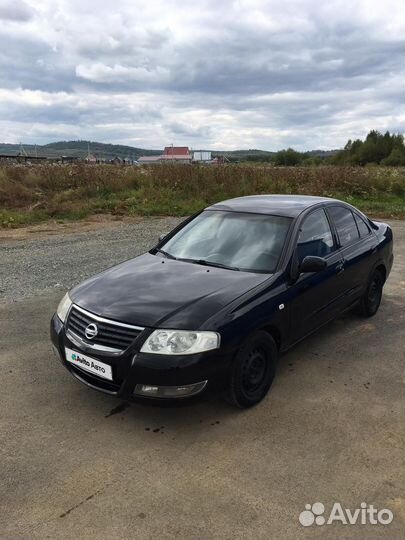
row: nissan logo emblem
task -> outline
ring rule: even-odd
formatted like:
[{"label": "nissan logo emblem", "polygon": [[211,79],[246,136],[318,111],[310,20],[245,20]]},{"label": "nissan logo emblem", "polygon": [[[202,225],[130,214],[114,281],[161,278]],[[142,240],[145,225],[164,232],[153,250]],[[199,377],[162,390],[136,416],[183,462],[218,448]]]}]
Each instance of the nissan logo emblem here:
[{"label": "nissan logo emblem", "polygon": [[98,332],[98,328],[96,324],[92,323],[86,327],[86,328],[84,332],[87,339],[92,339],[97,336]]}]

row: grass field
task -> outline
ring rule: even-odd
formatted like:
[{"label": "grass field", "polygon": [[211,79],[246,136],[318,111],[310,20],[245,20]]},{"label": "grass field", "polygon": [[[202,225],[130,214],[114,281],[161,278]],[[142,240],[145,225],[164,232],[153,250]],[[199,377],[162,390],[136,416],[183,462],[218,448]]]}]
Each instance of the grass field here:
[{"label": "grass field", "polygon": [[308,167],[288,167],[254,166],[246,164],[219,166],[157,165],[146,168],[105,165],[76,164],[72,165],[7,165],[0,167],[0,227],[13,227],[52,219],[61,220],[80,219],[96,213],[110,213],[116,215],[150,216],[163,215],[183,216],[191,214],[212,203],[236,196],[270,193],[319,195],[339,198],[353,204],[370,215],[394,218],[404,218],[405,169],[382,167],[344,167],[330,166]]}]

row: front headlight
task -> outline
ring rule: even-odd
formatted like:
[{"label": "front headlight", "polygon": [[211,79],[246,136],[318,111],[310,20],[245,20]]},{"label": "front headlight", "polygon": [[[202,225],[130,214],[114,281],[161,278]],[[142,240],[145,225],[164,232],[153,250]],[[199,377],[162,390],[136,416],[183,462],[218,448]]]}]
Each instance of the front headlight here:
[{"label": "front headlight", "polygon": [[67,292],[60,302],[56,311],[57,315],[62,322],[65,322],[66,316],[69,310],[72,303],[72,302],[68,294]]},{"label": "front headlight", "polygon": [[147,339],[141,348],[141,352],[147,353],[171,355],[192,354],[207,351],[218,348],[220,344],[220,337],[218,333],[209,331],[192,331],[170,330],[159,330],[154,331]]}]

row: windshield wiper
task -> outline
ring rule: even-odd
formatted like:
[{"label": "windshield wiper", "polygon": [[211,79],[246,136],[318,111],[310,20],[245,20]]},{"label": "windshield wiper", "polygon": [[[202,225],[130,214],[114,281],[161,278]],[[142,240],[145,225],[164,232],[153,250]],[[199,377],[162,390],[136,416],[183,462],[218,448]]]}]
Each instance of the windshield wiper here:
[{"label": "windshield wiper", "polygon": [[166,257],[170,259],[197,264],[214,267],[226,269],[236,271],[240,271],[240,268],[228,265],[221,263],[210,261],[203,259],[181,258],[176,257],[173,255],[159,248],[155,248],[155,253],[160,253]]},{"label": "windshield wiper", "polygon": [[221,263],[210,261],[203,259],[198,259],[178,258],[177,260],[188,262],[201,265],[215,267],[222,268],[235,271],[240,271],[240,268],[236,267],[235,267]]},{"label": "windshield wiper", "polygon": [[158,252],[162,254],[167,258],[175,260],[177,260],[177,258],[171,254],[159,248],[155,248],[155,252],[157,253]]}]

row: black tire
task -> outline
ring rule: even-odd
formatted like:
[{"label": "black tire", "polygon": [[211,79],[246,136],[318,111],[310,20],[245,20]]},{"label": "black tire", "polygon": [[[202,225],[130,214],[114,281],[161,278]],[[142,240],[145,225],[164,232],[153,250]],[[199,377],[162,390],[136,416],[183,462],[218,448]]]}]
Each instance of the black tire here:
[{"label": "black tire", "polygon": [[266,395],[269,390],[275,376],[278,353],[278,348],[273,338],[266,331],[257,331],[248,338],[241,346],[235,357],[229,391],[228,390],[227,400],[234,405],[240,408],[247,408],[255,405],[261,401]]},{"label": "black tire", "polygon": [[374,271],[369,279],[366,289],[355,310],[357,314],[363,317],[370,317],[374,316],[377,312],[379,308],[381,301],[384,282],[384,278],[382,274],[379,270],[374,270]]}]

